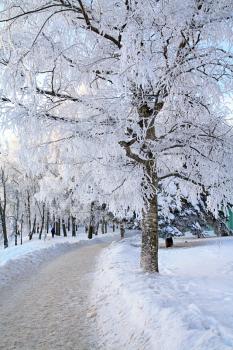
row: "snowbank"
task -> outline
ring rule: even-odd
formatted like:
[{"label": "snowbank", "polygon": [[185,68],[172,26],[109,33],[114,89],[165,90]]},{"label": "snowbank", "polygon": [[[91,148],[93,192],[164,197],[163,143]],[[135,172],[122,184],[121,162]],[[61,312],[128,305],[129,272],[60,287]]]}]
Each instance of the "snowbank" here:
[{"label": "snowbank", "polygon": [[88,240],[86,233],[80,233],[75,237],[58,237],[52,238],[49,236],[45,239],[40,240],[35,236],[32,241],[27,240],[22,244],[24,245],[12,246],[6,249],[0,248],[0,287],[2,287],[16,279],[22,279],[26,275],[33,273],[39,265],[69,250],[74,249],[83,244],[94,244],[98,242],[111,242],[115,237],[119,238],[119,232],[116,232],[94,237],[92,240]]},{"label": "snowbank", "polygon": [[99,260],[98,267],[93,287],[94,304],[97,305],[96,315],[101,350],[116,350],[120,349],[137,350],[233,350],[233,238],[227,238],[204,240],[206,245],[189,248],[160,249],[160,275],[144,274],[141,270],[139,265],[140,245],[139,236],[119,242],[111,244],[109,248],[105,249]]}]

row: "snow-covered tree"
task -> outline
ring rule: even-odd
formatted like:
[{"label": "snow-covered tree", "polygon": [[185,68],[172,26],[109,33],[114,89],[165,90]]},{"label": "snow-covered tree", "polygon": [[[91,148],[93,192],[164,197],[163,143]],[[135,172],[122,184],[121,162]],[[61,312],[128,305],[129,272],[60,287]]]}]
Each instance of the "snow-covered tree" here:
[{"label": "snow-covered tree", "polygon": [[[38,134],[48,137],[54,142],[61,142],[62,161],[65,165],[65,158],[75,166],[75,190],[81,202],[89,204],[94,201],[107,202],[111,211],[124,216],[128,207],[143,217],[143,226],[141,264],[146,271],[158,271],[158,201],[158,188],[162,189],[161,206],[166,214],[170,196],[179,203],[181,197],[187,197],[190,202],[198,201],[200,195],[205,193],[208,209],[216,215],[232,198],[232,139],[231,128],[226,121],[227,111],[223,104],[224,97],[232,90],[233,55],[232,50],[232,23],[233,4],[231,0],[130,0],[120,1],[98,0],[52,0],[48,1],[24,0],[3,0],[1,19],[2,46],[0,54],[1,72],[1,107],[3,123],[19,129],[25,140],[36,139]],[[66,175],[67,181],[73,177]]]}]

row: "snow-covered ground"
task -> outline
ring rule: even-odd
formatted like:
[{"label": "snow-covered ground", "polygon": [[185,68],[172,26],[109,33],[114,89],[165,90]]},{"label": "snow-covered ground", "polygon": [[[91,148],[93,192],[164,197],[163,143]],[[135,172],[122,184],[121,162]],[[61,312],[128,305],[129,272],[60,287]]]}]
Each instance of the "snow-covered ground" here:
[{"label": "snow-covered ground", "polygon": [[112,243],[110,247],[105,249],[100,257],[93,287],[93,307],[97,304],[96,314],[99,337],[99,349],[104,350],[116,350],[120,349],[135,350],[233,350],[233,238],[214,238],[201,240],[205,245],[197,245],[190,248],[173,248],[160,250],[160,274],[144,274],[139,267],[140,243],[140,236],[135,236],[117,243]]},{"label": "snow-covered ground", "polygon": [[0,248],[0,287],[18,278],[20,279],[25,273],[30,274],[42,263],[59,255],[82,244],[93,244],[99,242],[110,242],[114,239],[119,239],[120,235],[118,231],[104,235],[94,236],[92,240],[88,240],[87,235],[85,234],[84,229],[78,233],[76,237],[66,237],[56,236],[53,238],[49,234],[46,239],[39,240],[36,234],[30,242],[27,237],[24,237],[23,245],[14,246],[12,241],[10,246],[6,249]]}]

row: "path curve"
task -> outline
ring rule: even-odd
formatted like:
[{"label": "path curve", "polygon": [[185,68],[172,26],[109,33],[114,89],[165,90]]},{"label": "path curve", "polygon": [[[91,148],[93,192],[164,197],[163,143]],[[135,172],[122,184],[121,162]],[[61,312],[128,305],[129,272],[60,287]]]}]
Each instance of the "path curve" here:
[{"label": "path curve", "polygon": [[0,349],[10,350],[96,350],[95,329],[92,318],[96,315],[90,311],[90,300],[88,300],[90,290],[95,269],[95,262],[102,249],[109,244],[104,243],[87,246],[82,246],[73,251],[64,254],[39,269],[35,276],[28,277],[23,281],[10,288],[11,289],[0,293]]}]

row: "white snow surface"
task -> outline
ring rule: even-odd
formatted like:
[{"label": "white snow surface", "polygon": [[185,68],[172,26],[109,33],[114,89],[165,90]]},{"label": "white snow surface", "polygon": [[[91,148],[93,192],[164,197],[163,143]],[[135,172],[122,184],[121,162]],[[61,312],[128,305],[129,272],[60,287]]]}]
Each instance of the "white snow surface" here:
[{"label": "white snow surface", "polygon": [[19,279],[23,278],[23,275],[33,273],[39,265],[69,250],[77,248],[77,245],[84,244],[93,244],[98,242],[112,242],[113,238],[119,239],[120,234],[117,230],[115,233],[110,233],[103,235],[94,236],[92,240],[88,240],[87,235],[79,231],[76,237],[68,237],[56,236],[53,238],[49,234],[46,239],[39,240],[36,234],[30,242],[27,236],[24,237],[23,245],[12,246],[13,240],[7,249],[0,248],[0,287],[4,286],[9,283],[14,282],[16,278]]},{"label": "white snow surface", "polygon": [[139,266],[140,248],[140,235],[114,243],[105,249],[100,257],[93,287],[93,302],[97,307],[96,311],[97,327],[99,335],[99,349],[104,350],[116,350],[120,349],[137,350],[233,350],[233,238],[214,238],[203,240],[204,245],[187,248],[179,248],[161,249],[159,253],[160,263],[160,274],[143,273]]}]

